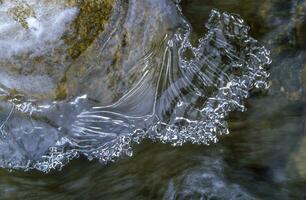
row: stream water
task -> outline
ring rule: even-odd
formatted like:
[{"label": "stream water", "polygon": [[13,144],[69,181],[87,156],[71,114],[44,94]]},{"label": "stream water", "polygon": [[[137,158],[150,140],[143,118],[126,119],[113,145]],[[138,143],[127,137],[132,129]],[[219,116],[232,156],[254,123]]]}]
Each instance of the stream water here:
[{"label": "stream water", "polygon": [[[264,1],[236,0],[221,1],[191,0],[182,0],[178,8],[172,0],[140,1],[103,1],[102,10],[86,4],[82,7],[73,1],[67,4],[55,1],[15,1],[5,0],[0,2],[0,82],[1,133],[0,144],[0,199],[236,199],[306,199],[306,106],[305,102],[306,82],[306,1],[268,0]],[[100,15],[91,14],[86,18],[87,12],[104,13]],[[92,19],[100,20],[98,25]],[[71,27],[68,31],[62,27]]]}]

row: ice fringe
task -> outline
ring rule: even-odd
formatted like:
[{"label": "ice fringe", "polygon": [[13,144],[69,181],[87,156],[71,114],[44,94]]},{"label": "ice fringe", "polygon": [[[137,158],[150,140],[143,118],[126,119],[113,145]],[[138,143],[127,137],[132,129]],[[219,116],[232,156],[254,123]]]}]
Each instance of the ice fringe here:
[{"label": "ice fringe", "polygon": [[187,21],[172,34],[168,34],[147,56],[140,61],[137,65],[143,65],[143,76],[131,90],[115,103],[109,106],[91,108],[76,115],[72,124],[72,131],[60,137],[54,146],[50,147],[43,157],[33,160],[29,159],[23,166],[10,162],[2,162],[2,166],[14,169],[36,169],[47,172],[53,169],[59,169],[72,159],[80,155],[85,155],[90,159],[97,158],[103,163],[116,160],[120,156],[133,154],[132,147],[133,143],[139,143],[146,138],[171,144],[175,146],[188,142],[208,145],[213,142],[217,142],[220,135],[229,133],[225,117],[233,110],[245,111],[243,100],[248,97],[249,91],[255,88],[268,89],[267,79],[269,75],[265,68],[271,63],[269,52],[248,34],[249,28],[239,16],[213,10],[206,25],[207,31],[206,35],[199,40],[196,48],[191,42],[191,26]]}]

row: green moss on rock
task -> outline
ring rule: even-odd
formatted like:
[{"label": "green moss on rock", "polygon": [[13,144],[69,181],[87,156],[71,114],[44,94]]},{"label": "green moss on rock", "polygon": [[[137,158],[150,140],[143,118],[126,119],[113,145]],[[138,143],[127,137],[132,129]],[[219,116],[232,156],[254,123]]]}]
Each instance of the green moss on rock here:
[{"label": "green moss on rock", "polygon": [[[17,5],[11,9],[10,9],[9,13],[13,16],[14,20],[15,20],[20,23],[23,28],[27,29],[29,28],[26,19],[30,17],[36,17],[35,14],[34,10],[25,2],[21,1],[19,1],[15,4]],[[0,3],[2,3],[1,1]]]},{"label": "green moss on rock", "polygon": [[79,6],[79,13],[76,18],[71,25],[72,33],[66,34],[63,38],[66,43],[69,47],[68,51],[70,56],[73,58],[77,58],[81,53],[89,47],[94,40],[103,30],[110,17],[114,2],[114,0],[72,0],[67,3],[70,6]]}]

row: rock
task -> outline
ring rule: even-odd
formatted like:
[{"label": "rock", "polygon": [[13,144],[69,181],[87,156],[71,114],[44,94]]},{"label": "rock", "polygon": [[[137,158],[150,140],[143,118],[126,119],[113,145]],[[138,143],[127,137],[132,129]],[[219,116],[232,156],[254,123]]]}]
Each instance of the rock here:
[{"label": "rock", "polygon": [[13,17],[16,21],[17,21],[26,29],[30,28],[29,27],[27,20],[29,18],[36,18],[34,10],[31,8],[27,2],[17,1],[12,1],[17,3],[16,4],[16,5],[9,10],[9,12]]},{"label": "rock", "polygon": [[10,94],[9,90],[16,91],[21,95],[36,99],[53,100],[55,97],[58,82],[62,77],[62,75],[70,61],[67,58],[66,49],[66,45],[61,38],[66,31],[66,27],[74,18],[77,13],[77,9],[73,7],[67,7],[63,4],[50,1],[39,1],[35,0],[21,1],[12,1],[6,0],[0,5],[1,13],[0,25],[1,29],[0,34],[0,64],[1,68],[0,73],[2,88],[7,88]]},{"label": "rock", "polygon": [[[33,10],[34,15],[28,14],[18,15],[8,11],[13,7],[18,7],[19,3],[6,0],[0,5],[1,10],[6,12],[0,12],[0,108],[3,112],[0,113],[0,144],[1,156],[0,167],[26,167],[28,160],[35,160],[47,152],[49,147],[57,145],[65,144],[65,135],[74,134],[77,139],[78,133],[73,127],[79,114],[83,111],[92,107],[91,102],[99,106],[112,104],[121,97],[138,82],[143,75],[146,65],[144,57],[160,44],[164,39],[165,35],[173,33],[181,18],[176,6],[172,1],[132,0],[127,4],[117,0],[115,5],[110,1],[70,1],[66,4],[57,1],[37,0],[27,0],[27,6],[23,6],[20,12],[24,10]],[[29,18],[33,18],[32,22],[21,26],[23,21],[29,22]],[[156,57],[152,63],[161,61],[160,57]],[[30,137],[22,137],[26,133]],[[83,102],[74,103],[79,100]]]},{"label": "rock", "polygon": [[[66,72],[65,77],[67,81],[63,81],[66,86],[68,96],[72,96],[86,93],[90,98],[100,102],[101,104],[106,105],[110,104],[116,101],[134,85],[143,74],[144,63],[137,63],[146,55],[150,52],[152,48],[160,43],[165,35],[175,28],[179,24],[178,14],[172,1],[159,1],[153,2],[148,0],[140,1],[133,0],[129,2],[129,8],[125,9],[122,7],[117,8],[110,20],[112,22],[105,27],[105,31],[101,33],[83,53],[74,61]],[[167,11],[162,9],[168,9]]]},{"label": "rock", "polygon": [[71,25],[73,31],[69,34],[64,36],[64,40],[66,44],[68,44],[69,48],[68,50],[71,57],[74,58],[78,57],[81,53],[89,47],[94,40],[104,29],[111,15],[111,12],[114,5],[114,0],[94,0],[92,1],[82,0],[80,1],[70,2],[70,6],[76,6],[79,8],[79,12],[77,16]]},{"label": "rock", "polygon": [[[0,51],[0,67],[1,65],[0,75],[3,87],[13,91],[18,91],[19,94],[40,100],[64,100],[67,96],[66,89],[62,83],[66,80],[63,75],[72,61],[88,48],[104,29],[105,25],[108,21],[112,12],[113,0],[91,1],[83,1],[79,0],[66,2],[50,1],[39,1],[35,0],[21,1],[16,0],[12,1],[5,0],[0,5],[5,12],[2,13],[3,19],[0,23],[4,28],[0,33],[0,38],[3,38],[1,47],[7,51]],[[14,23],[14,21],[18,22],[20,26]]]},{"label": "rock", "polygon": [[[167,33],[177,25],[177,12],[171,16],[171,12],[176,12],[173,1],[143,2],[130,1],[128,8],[119,2],[111,0],[94,1],[76,0],[66,2],[29,0],[25,3],[17,1],[12,2],[7,0],[0,6],[11,8],[4,16],[13,24],[13,20],[18,21],[23,27],[15,25],[9,29],[12,33],[0,32],[11,43],[15,42],[22,47],[16,50],[12,43],[9,48],[4,45],[2,49],[9,49],[8,53],[4,51],[0,63],[0,75],[3,87],[16,92],[20,95],[26,96],[39,101],[64,101],[83,93],[104,104],[108,104],[120,98],[126,91],[132,87],[142,74],[143,66],[135,65],[139,60],[149,52],[151,48],[159,43]],[[34,27],[26,23],[30,18],[34,18]],[[13,41],[16,34],[20,37],[20,41]],[[166,13],[162,8],[169,9]]]}]

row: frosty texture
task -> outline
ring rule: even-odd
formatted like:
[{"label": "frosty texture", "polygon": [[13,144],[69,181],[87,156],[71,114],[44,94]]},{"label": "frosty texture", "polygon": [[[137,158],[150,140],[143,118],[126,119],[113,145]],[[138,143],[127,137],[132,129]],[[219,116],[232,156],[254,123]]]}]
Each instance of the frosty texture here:
[{"label": "frosty texture", "polygon": [[[113,17],[121,13],[125,16],[114,17],[108,28],[113,28],[112,24],[118,27],[102,40],[104,47],[97,55],[102,56],[118,55],[114,49],[122,49],[123,58],[110,63],[116,73],[116,66],[122,66],[122,71],[118,70],[114,84],[113,94],[121,90],[111,101],[107,92],[98,93],[109,89],[104,87],[107,81],[102,84],[94,80],[110,80],[103,74],[108,62],[89,69],[86,78],[80,76],[80,83],[88,83],[79,88],[77,97],[72,97],[64,101],[45,102],[25,99],[3,99],[1,107],[2,111],[1,125],[2,135],[0,141],[0,165],[5,168],[22,169],[28,170],[34,168],[47,172],[52,169],[60,168],[75,157],[82,154],[91,159],[95,158],[103,162],[113,161],[123,155],[132,156],[132,144],[140,142],[146,138],[171,144],[175,146],[188,142],[207,145],[218,140],[219,136],[229,132],[225,118],[234,110],[245,111],[243,100],[248,97],[249,91],[255,88],[266,89],[268,74],[265,69],[266,65],[270,64],[269,52],[247,33],[249,28],[239,16],[224,13],[213,10],[206,25],[207,31],[204,37],[199,40],[196,46],[192,45],[190,41],[191,29],[190,25],[181,14],[178,6],[172,1],[165,0],[155,1],[137,1],[131,0],[128,4],[118,2]],[[6,97],[7,93],[4,88],[1,94]],[[95,76],[98,72],[102,76]]]}]

